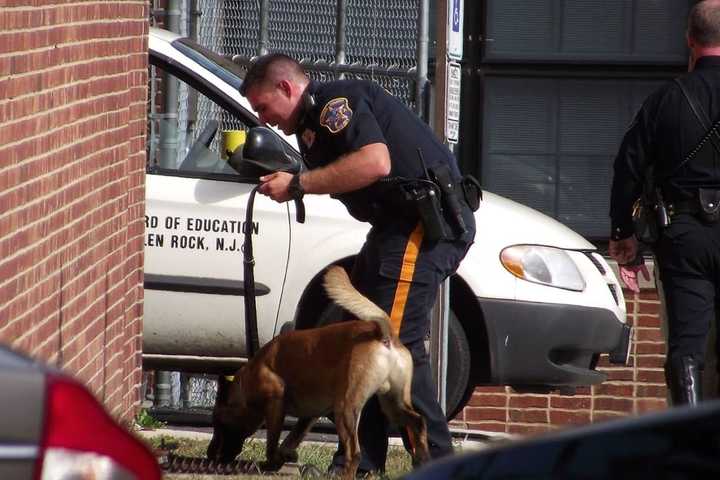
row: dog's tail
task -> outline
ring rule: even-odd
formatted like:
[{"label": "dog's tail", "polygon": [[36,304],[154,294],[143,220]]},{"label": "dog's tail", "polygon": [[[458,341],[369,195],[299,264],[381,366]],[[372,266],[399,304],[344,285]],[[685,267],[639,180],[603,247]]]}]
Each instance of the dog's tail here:
[{"label": "dog's tail", "polygon": [[392,337],[390,329],[390,322],[387,313],[355,289],[350,280],[344,268],[336,265],[329,268],[324,277],[324,287],[329,297],[336,303],[347,310],[359,319],[369,321],[377,322],[381,327],[384,338],[388,339]]}]

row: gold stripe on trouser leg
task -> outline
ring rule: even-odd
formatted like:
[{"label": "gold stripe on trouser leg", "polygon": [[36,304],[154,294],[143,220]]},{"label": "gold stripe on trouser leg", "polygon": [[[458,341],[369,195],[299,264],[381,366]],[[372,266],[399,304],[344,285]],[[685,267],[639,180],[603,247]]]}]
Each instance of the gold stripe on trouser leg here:
[{"label": "gold stripe on trouser leg", "polygon": [[406,305],[420,247],[423,237],[424,231],[421,223],[418,224],[409,237],[403,257],[400,275],[397,285],[390,317],[391,328],[394,335],[398,337]]}]

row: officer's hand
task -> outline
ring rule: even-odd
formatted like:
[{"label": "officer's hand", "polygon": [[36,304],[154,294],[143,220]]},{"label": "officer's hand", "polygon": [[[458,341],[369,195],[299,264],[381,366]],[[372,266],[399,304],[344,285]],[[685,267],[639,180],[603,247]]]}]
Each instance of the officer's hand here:
[{"label": "officer's hand", "polygon": [[609,240],[609,255],[618,262],[620,278],[623,284],[630,290],[635,293],[640,292],[637,275],[640,271],[646,280],[650,280],[650,276],[642,256],[638,254],[638,242],[634,235],[621,240]]},{"label": "officer's hand", "polygon": [[620,265],[629,263],[636,259],[638,251],[638,242],[634,235],[621,240],[609,240],[608,254]]},{"label": "officer's hand", "polygon": [[288,190],[288,186],[293,176],[292,174],[285,172],[277,172],[272,174],[260,177],[260,181],[263,182],[260,187],[259,192],[268,196],[275,201],[280,203],[285,202],[291,199]]}]

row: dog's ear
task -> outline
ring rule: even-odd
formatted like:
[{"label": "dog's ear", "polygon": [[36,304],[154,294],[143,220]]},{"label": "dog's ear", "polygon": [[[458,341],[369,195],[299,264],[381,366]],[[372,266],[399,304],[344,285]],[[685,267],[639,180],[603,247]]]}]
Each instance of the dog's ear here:
[{"label": "dog's ear", "polygon": [[235,374],[234,376],[219,376],[217,384],[216,399],[215,405],[218,406],[232,405],[236,407],[245,405],[245,397],[242,386],[242,378],[243,368],[240,368]]},{"label": "dog's ear", "polygon": [[219,375],[217,381],[217,385],[216,398],[221,399],[226,399],[229,394],[231,386],[233,382],[239,382],[240,376],[243,370],[244,366],[243,364],[233,375]]}]

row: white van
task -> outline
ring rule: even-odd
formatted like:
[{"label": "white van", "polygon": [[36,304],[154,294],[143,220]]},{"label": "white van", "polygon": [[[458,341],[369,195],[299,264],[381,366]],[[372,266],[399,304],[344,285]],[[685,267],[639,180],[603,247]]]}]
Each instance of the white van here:
[{"label": "white van", "polygon": [[[259,337],[261,346],[285,328],[306,328],[314,325],[329,306],[319,283],[322,272],[332,263],[350,267],[363,242],[369,226],[351,218],[341,203],[326,196],[306,195],[306,223],[295,222],[294,203],[278,204],[261,195],[256,198],[253,225],[244,225],[246,199],[258,180],[241,176],[224,161],[217,129],[247,129],[260,123],[239,91],[243,71],[232,62],[190,41],[163,30],[150,28],[149,57],[158,74],[178,81],[179,89],[154,85],[153,96],[151,140],[146,187],[145,289],[143,349],[144,368],[215,372],[234,369],[245,357],[242,234],[247,227],[253,230]],[[450,416],[463,406],[476,385],[511,385],[517,389],[539,391],[601,383],[606,375],[594,369],[601,353],[609,353],[611,362],[626,363],[630,338],[622,291],[613,272],[591,243],[558,222],[534,210],[486,191],[476,217],[477,239],[450,282],[450,308],[447,403]],[[298,155],[296,140],[278,133],[290,155]],[[516,258],[513,268],[503,264],[503,258]]]}]

